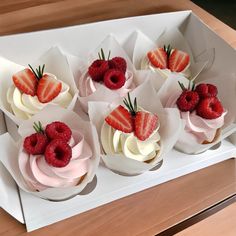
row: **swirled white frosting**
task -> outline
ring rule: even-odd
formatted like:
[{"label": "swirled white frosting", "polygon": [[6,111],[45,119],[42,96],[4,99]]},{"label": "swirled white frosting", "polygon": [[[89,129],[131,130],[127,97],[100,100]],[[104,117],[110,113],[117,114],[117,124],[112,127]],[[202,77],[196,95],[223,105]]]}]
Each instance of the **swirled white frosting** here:
[{"label": "swirled white frosting", "polygon": [[[7,100],[11,107],[12,111],[16,117],[24,119],[28,119],[33,115],[37,113],[41,110],[47,105],[49,104],[53,104],[58,105],[65,108],[68,106],[72,99],[72,96],[69,91],[70,87],[65,83],[61,81],[60,82],[62,83],[62,87],[61,91],[58,96],[48,103],[41,103],[36,95],[34,96],[28,95],[24,93],[23,93],[13,84],[7,91]],[[52,76],[56,79],[57,79],[55,75],[50,74],[50,76]]]},{"label": "swirled white frosting", "polygon": [[[196,111],[190,112],[184,112],[180,111],[180,115],[183,120],[185,120],[186,124],[185,127],[185,131],[189,134],[187,135],[193,136],[191,140],[196,140],[196,142],[200,144],[204,142],[204,141],[211,142],[212,142],[215,137],[217,129],[221,128],[224,124],[224,116],[225,116],[227,112],[226,111],[219,117],[215,119],[206,119],[201,117],[196,114]],[[165,107],[173,108],[177,108],[176,102],[182,91],[178,91],[178,92],[171,94],[167,101],[165,105]],[[181,136],[180,139],[181,141]]]},{"label": "swirled white frosting", "polygon": [[[99,87],[104,86],[103,83],[97,82],[93,80],[92,79],[87,72],[85,74],[80,77],[78,86],[79,90],[79,95],[82,97],[86,97],[90,95],[96,91]],[[113,90],[111,90],[119,94],[119,96],[123,97],[135,87],[133,79],[133,74],[132,72],[127,70],[125,74],[126,80],[125,84],[119,89]]]},{"label": "swirled white frosting", "polygon": [[191,72],[189,68],[190,66],[190,61],[189,63],[185,68],[183,71],[179,72],[173,72],[169,69],[161,69],[154,66],[152,64],[147,57],[148,56],[146,56],[142,58],[140,68],[141,70],[145,70],[149,69],[154,72],[157,73],[159,73],[163,78],[167,78],[171,73],[178,73],[178,74],[183,76],[187,78],[190,78],[191,74]]},{"label": "swirled white frosting", "polygon": [[48,164],[45,160],[44,155],[31,155],[24,151],[23,147],[20,149],[18,162],[20,171],[23,177],[27,184],[32,190],[36,190],[41,191],[47,188],[56,187],[67,187],[74,186],[78,184],[82,176],[88,172],[89,167],[91,163],[90,159],[92,155],[92,151],[90,147],[84,138],[83,134],[77,131],[72,130],[72,137],[68,144],[72,147],[72,157],[68,165],[64,167],[60,168],[54,167]]},{"label": "swirled white frosting", "polygon": [[159,154],[161,149],[160,142],[160,136],[158,131],[159,127],[153,132],[149,138],[144,141],[139,140],[133,133],[125,133],[121,131],[115,129],[110,126],[104,121],[101,132],[101,142],[105,153],[109,155],[116,154],[121,154],[126,157],[139,161],[143,162],[148,161],[154,158]]}]

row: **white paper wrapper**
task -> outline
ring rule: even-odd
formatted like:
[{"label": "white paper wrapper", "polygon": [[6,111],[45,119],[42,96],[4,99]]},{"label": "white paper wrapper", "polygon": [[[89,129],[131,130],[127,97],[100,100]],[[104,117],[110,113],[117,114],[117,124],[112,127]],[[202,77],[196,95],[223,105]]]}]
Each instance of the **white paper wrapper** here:
[{"label": "white paper wrapper", "polygon": [[187,76],[193,79],[197,76],[202,72],[204,68],[209,67],[212,63],[213,58],[214,60],[214,50],[210,49],[211,50],[204,50],[198,58],[192,54],[190,47],[185,39],[178,29],[174,28],[162,32],[159,38],[154,42],[141,32],[139,31],[136,32],[136,38],[132,57],[132,61],[135,67],[136,71],[137,81],[140,85],[146,78],[150,78],[156,90],[160,88],[169,74],[181,74],[179,73],[163,70],[153,71],[149,69],[141,69],[141,63],[146,56],[148,51],[154,50],[155,48],[160,47],[166,46],[170,44],[172,48],[176,48],[185,52],[189,54],[190,58],[190,67],[188,68],[189,72],[188,71],[182,72]]},{"label": "white paper wrapper", "polygon": [[[100,150],[98,138],[97,134],[96,129],[91,123],[83,120],[75,113],[59,107],[49,105],[29,120],[23,122],[19,127],[19,134],[23,137],[27,136],[35,132],[33,129],[33,122],[42,121],[43,126],[50,123],[54,121],[61,121],[69,124],[70,128],[78,131],[82,133],[86,141],[90,146],[92,150],[92,155],[90,164],[89,169],[87,173],[82,182],[78,185],[74,187],[60,188],[48,188],[40,192],[32,191],[26,183],[23,178],[20,172],[18,162],[18,157],[19,147],[15,144],[13,140],[9,139],[10,141],[3,147],[6,154],[5,155],[1,155],[0,160],[12,176],[20,188],[37,196],[45,199],[54,200],[64,200],[74,196],[81,192],[86,186],[86,185],[92,181],[94,177],[99,164],[100,156]],[[1,136],[0,139],[5,137]]]},{"label": "white paper wrapper", "polygon": [[[160,123],[160,127],[159,132],[161,139],[161,153],[149,163],[142,162],[129,158],[125,158],[121,155],[102,155],[102,158],[106,166],[112,170],[119,173],[129,175],[140,174],[153,168],[159,164],[160,162],[171,149],[175,144],[183,128],[179,113],[177,109],[164,109],[161,104],[153,87],[152,86],[150,81],[148,81],[143,84],[131,92],[130,95],[133,101],[135,97],[137,98],[138,106],[142,107],[145,110],[157,114],[159,118]],[[122,98],[118,100],[115,106],[105,102],[89,102],[89,116],[91,120],[95,125],[97,129],[99,135],[101,138],[101,128],[106,116],[119,104],[123,104]]]},{"label": "white paper wrapper", "polygon": [[[58,47],[53,47],[46,52],[37,60],[33,63],[29,62],[34,69],[40,65],[45,64],[45,72],[53,74],[60,80],[66,83],[70,88],[70,92],[73,98],[67,108],[69,110],[73,109],[77,99],[77,89],[74,81],[73,74],[69,66],[67,58],[63,55]],[[1,70],[0,73],[0,80],[1,84],[0,89],[0,107],[5,114],[11,119],[12,119],[15,124],[19,125],[22,123],[23,119],[15,116],[12,112],[10,105],[7,101],[7,91],[13,83],[12,78],[13,74],[14,74],[28,66],[26,64],[25,66],[17,64],[2,57],[0,57]]]},{"label": "white paper wrapper", "polygon": [[[195,154],[200,153],[207,150],[218,143],[222,140],[230,135],[236,131],[236,124],[234,123],[236,115],[235,104],[236,97],[235,88],[236,79],[231,76],[227,75],[220,75],[214,78],[210,78],[207,80],[201,82],[206,83],[210,83],[216,85],[218,89],[218,94],[217,96],[220,100],[224,108],[227,112],[224,118],[224,124],[221,130],[221,135],[213,142],[209,144],[200,144],[195,142],[191,142],[189,138],[185,138],[187,133],[184,129],[178,142],[176,143],[175,147],[179,150],[185,153],[191,154]],[[158,96],[165,108],[167,101],[171,94],[176,94],[176,91],[181,91],[178,81],[182,82],[187,88],[189,81],[185,78],[177,75],[173,75],[168,77],[166,81],[158,92]]]},{"label": "white paper wrapper", "polygon": [[[88,109],[88,102],[91,101],[102,101],[109,102],[120,97],[120,95],[127,94],[127,92],[131,91],[136,85],[134,69],[132,64],[129,58],[123,49],[112,35],[108,35],[95,50],[94,50],[88,55],[88,59],[86,60],[87,66],[82,72],[81,70],[82,77],[78,79],[79,78],[75,78],[76,81],[88,76],[87,71],[88,71],[88,67],[92,64],[92,62],[98,59],[98,53],[100,52],[101,48],[103,49],[106,57],[108,56],[109,51],[111,51],[110,59],[117,56],[122,57],[126,60],[127,64],[127,68],[126,77],[127,81],[125,85],[121,88],[118,90],[112,90],[103,85],[98,87],[95,92],[94,92],[88,96],[81,96],[80,91],[78,98],[82,106],[83,110],[87,113]],[[128,72],[131,78],[131,74],[133,78],[131,84],[131,80],[129,79],[130,82],[128,82],[127,75]],[[78,89],[78,90],[82,89],[86,89],[80,87],[78,82],[77,81]],[[127,83],[127,89],[126,87],[125,89],[126,85]],[[117,92],[120,91],[119,93]]]}]

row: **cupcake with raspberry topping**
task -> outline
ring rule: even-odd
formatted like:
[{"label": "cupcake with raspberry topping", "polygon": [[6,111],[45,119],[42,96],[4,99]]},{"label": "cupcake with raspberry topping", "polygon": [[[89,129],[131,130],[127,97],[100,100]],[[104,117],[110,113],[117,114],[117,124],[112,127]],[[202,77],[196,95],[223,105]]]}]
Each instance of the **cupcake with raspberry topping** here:
[{"label": "cupcake with raspberry topping", "polygon": [[[101,142],[103,153],[102,158],[106,166],[113,171],[122,175],[133,175],[140,174],[156,167],[160,167],[163,157],[173,147],[179,136],[182,127],[180,117],[177,111],[167,109],[163,109],[152,86],[150,80],[134,90],[124,98],[123,103],[121,100],[116,104],[112,104],[101,102],[89,102],[89,116],[94,124],[96,125]],[[171,131],[172,128],[176,131],[174,135]],[[149,97],[153,97],[150,101]]]},{"label": "cupcake with raspberry topping", "polygon": [[218,88],[213,84],[201,83],[196,86],[192,82],[186,81],[186,79],[179,77],[176,82],[176,78],[169,77],[167,82],[159,92],[159,95],[164,106],[170,108],[178,108],[181,117],[186,125],[176,145],[176,148],[186,153],[198,153],[209,148],[212,145],[220,141],[222,127],[225,125],[225,118],[227,111],[217,96],[218,94]]},{"label": "cupcake with raspberry topping", "polygon": [[[22,123],[19,128],[19,132],[22,138],[19,150],[18,155],[12,164],[13,172],[13,176],[20,188],[35,195],[46,199],[55,200],[63,200],[74,196],[81,192],[93,179],[99,163],[99,149],[95,130],[91,124],[82,120],[78,115],[73,112],[69,112],[64,109],[52,106],[49,106],[36,115],[33,119]],[[52,113],[48,115],[49,109]],[[19,167],[14,169],[13,165]]]},{"label": "cupcake with raspberry topping", "polygon": [[2,69],[0,73],[1,83],[0,93],[1,99],[1,108],[8,117],[12,119],[18,126],[23,120],[26,120],[32,117],[49,104],[63,107],[69,109],[73,108],[77,99],[77,89],[74,81],[72,72],[65,57],[58,48],[54,47],[49,50],[36,62],[25,67],[14,63],[3,58],[0,58]]},{"label": "cupcake with raspberry topping", "polygon": [[[97,53],[98,57],[93,55],[90,60],[91,62],[78,80],[79,100],[85,112],[87,112],[88,106],[88,101],[111,101],[116,98],[120,97],[124,97],[128,92],[135,88],[134,77],[132,66],[123,50],[113,38],[109,37],[101,44]],[[103,48],[109,48],[106,54],[103,49]]]}]

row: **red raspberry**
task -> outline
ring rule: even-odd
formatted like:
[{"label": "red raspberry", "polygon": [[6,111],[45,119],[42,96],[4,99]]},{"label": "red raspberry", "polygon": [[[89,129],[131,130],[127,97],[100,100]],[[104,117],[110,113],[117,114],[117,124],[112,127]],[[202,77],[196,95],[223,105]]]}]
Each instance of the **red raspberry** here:
[{"label": "red raspberry", "polygon": [[47,125],[45,131],[45,132],[49,139],[61,139],[67,142],[71,139],[72,132],[70,128],[64,123],[62,122],[56,121],[49,124]]},{"label": "red raspberry", "polygon": [[210,84],[206,84],[202,83],[202,84],[197,85],[195,89],[195,91],[199,94],[200,98],[212,97],[216,97],[218,93],[217,87],[214,85]]},{"label": "red raspberry", "polygon": [[121,88],[125,83],[126,79],[124,73],[122,71],[114,69],[109,69],[105,74],[104,78],[104,82],[105,86],[113,90]]},{"label": "red raspberry", "polygon": [[197,115],[198,115],[206,119],[213,119],[217,118],[221,116],[224,110],[222,105],[220,101],[219,101],[217,97],[208,97],[210,98],[205,98],[201,100],[200,101],[196,109]]},{"label": "red raspberry", "polygon": [[125,74],[127,68],[127,64],[124,58],[120,57],[114,57],[113,59],[109,60],[109,68],[111,69],[115,69],[120,70]]},{"label": "red raspberry", "polygon": [[45,150],[48,143],[48,139],[47,138],[44,134],[40,133],[35,133],[25,138],[23,146],[27,153],[34,155],[36,155],[43,154]]},{"label": "red raspberry", "polygon": [[56,167],[64,167],[69,164],[70,160],[72,156],[72,148],[64,141],[60,139],[55,139],[51,141],[46,148],[45,153],[45,159],[48,164],[53,166]]},{"label": "red raspberry", "polygon": [[179,98],[178,98],[176,103],[179,109],[180,110],[184,112],[190,111],[190,112],[194,110],[197,105],[199,101],[199,97],[198,93],[193,91],[188,90],[184,90],[186,91],[183,91]]},{"label": "red raspberry", "polygon": [[98,82],[103,80],[104,75],[105,73],[109,68],[108,61],[104,60],[95,60],[90,66],[89,65],[88,72],[90,76],[93,80]]}]

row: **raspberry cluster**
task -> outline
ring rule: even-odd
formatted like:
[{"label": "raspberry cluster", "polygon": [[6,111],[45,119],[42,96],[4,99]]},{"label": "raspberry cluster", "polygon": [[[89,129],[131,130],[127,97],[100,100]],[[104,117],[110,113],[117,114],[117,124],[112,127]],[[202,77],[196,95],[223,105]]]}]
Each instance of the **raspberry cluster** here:
[{"label": "raspberry cluster", "polygon": [[25,138],[23,146],[26,152],[32,155],[44,155],[46,162],[50,165],[56,167],[64,167],[69,164],[70,160],[72,156],[72,149],[68,143],[72,136],[72,132],[70,128],[63,122],[56,121],[47,125],[44,132],[41,122],[35,123],[33,127],[36,131],[36,133],[30,135]]},{"label": "raspberry cluster", "polygon": [[217,97],[218,91],[216,86],[211,84],[203,84],[205,83],[200,84],[195,87],[193,84],[192,89],[190,89],[191,85],[187,90],[182,83],[179,83],[179,84],[183,91],[179,98],[178,98],[176,103],[179,109],[180,110],[184,112],[190,111],[191,112],[195,110],[196,110],[196,114],[201,117],[207,119],[215,119],[221,116],[224,110],[224,109],[220,101]]},{"label": "raspberry cluster", "polygon": [[125,83],[126,79],[125,77],[125,73],[127,68],[127,64],[124,58],[120,57],[115,57],[111,59],[109,59],[109,55],[107,60],[106,61],[105,56],[103,51],[101,48],[101,55],[99,52],[99,59],[94,61],[89,67],[88,69],[88,73],[93,80],[97,82],[103,82],[106,87],[113,90],[121,88]]}]

